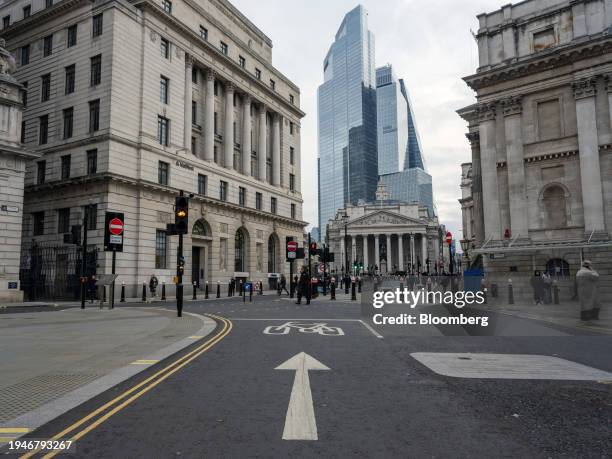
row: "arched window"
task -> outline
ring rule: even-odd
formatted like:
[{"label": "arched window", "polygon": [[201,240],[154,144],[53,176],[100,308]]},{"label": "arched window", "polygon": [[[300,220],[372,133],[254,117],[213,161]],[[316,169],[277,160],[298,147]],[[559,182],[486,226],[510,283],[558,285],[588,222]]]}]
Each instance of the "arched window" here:
[{"label": "arched window", "polygon": [[569,265],[564,259],[554,258],[556,259],[551,259],[547,262],[546,267],[546,271],[550,276],[559,277],[569,277],[570,271]]},{"label": "arched window", "polygon": [[567,226],[566,198],[564,189],[560,186],[556,185],[552,185],[545,189],[543,195],[543,200],[545,215],[545,228],[562,228]]},{"label": "arched window", "polygon": [[277,273],[277,241],[275,235],[271,234],[268,240],[268,273]]},{"label": "arched window", "polygon": [[246,245],[244,233],[241,229],[237,229],[235,236],[235,271],[240,272],[245,272],[245,259]]},{"label": "arched window", "polygon": [[210,236],[210,232],[209,231],[207,222],[202,219],[199,219],[194,225],[192,229],[192,235],[199,236]]}]

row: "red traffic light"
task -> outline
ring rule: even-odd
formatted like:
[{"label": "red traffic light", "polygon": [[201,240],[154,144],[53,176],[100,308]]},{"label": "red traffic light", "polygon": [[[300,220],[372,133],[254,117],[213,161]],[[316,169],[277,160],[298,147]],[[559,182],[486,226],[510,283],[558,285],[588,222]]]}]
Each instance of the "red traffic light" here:
[{"label": "red traffic light", "polygon": [[313,242],[309,244],[309,251],[312,253],[316,252],[317,248],[317,243]]}]

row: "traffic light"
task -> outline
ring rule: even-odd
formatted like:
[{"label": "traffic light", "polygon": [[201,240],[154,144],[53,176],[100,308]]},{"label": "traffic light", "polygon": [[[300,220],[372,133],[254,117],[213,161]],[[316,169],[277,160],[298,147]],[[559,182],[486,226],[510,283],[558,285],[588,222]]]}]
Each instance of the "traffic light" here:
[{"label": "traffic light", "polygon": [[313,256],[317,254],[317,243],[315,242],[311,242],[309,246],[309,253]]},{"label": "traffic light", "polygon": [[175,202],[175,227],[177,234],[188,234],[188,224],[189,202],[189,198],[184,196],[177,196]]},{"label": "traffic light", "polygon": [[181,275],[184,273],[185,259],[183,256],[179,256],[178,259],[178,268]]}]

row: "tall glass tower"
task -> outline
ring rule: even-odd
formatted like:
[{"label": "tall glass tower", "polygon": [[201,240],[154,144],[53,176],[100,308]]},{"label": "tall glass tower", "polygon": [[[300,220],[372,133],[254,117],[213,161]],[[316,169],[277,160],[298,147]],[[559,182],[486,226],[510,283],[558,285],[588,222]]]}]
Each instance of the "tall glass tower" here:
[{"label": "tall glass tower", "polygon": [[402,79],[397,79],[390,64],[376,69],[377,104],[378,154],[378,167],[380,175],[388,174],[414,168],[426,169],[414,116],[408,92]]},{"label": "tall glass tower", "polygon": [[375,63],[374,35],[367,28],[367,11],[360,5],[345,15],[324,62],[324,82],[318,89],[318,126],[319,228],[323,239],[327,222],[334,217],[337,210],[342,208],[348,203],[357,204],[360,200],[373,201],[378,180]]}]

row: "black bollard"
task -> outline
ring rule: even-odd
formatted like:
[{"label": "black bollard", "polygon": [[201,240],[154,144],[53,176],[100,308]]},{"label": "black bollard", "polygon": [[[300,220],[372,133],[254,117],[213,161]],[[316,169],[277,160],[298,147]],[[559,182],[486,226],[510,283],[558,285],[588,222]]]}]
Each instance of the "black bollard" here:
[{"label": "black bollard", "polygon": [[143,282],[142,293],[142,302],[146,302],[146,282]]},{"label": "black bollard", "polygon": [[228,297],[231,297],[232,295],[232,293],[231,282],[228,282]]},{"label": "black bollard", "polygon": [[252,302],[253,293],[253,289],[254,285],[252,285],[250,290],[249,291],[249,302]]},{"label": "black bollard", "polygon": [[263,295],[263,283],[261,280],[259,283],[259,295]]},{"label": "black bollard", "polygon": [[220,298],[221,294],[220,296],[220,281],[217,281],[217,287],[216,298]]},{"label": "black bollard", "polygon": [[344,287],[345,291],[344,293],[348,295],[349,293],[349,282],[344,281],[346,282],[344,282]]},{"label": "black bollard", "polygon": [[240,296],[244,296],[243,288],[243,284],[242,280],[240,280],[239,285],[239,294]]},{"label": "black bollard", "polygon": [[197,299],[196,286],[197,286],[196,281],[193,281],[193,293],[192,300],[196,300]]},{"label": "black bollard", "polygon": [[514,304],[514,298],[512,281],[510,278],[508,281],[508,304]]},{"label": "black bollard", "polygon": [[165,282],[162,282],[162,288],[161,299],[162,301],[166,301],[166,287]]},{"label": "black bollard", "polygon": [[351,285],[351,301],[356,301],[356,295],[355,282],[352,282]]},{"label": "black bollard", "polygon": [[120,303],[121,302],[125,302],[125,282],[122,282],[121,293]]},{"label": "black bollard", "polygon": [[206,281],[205,288],[205,299],[209,299],[209,288],[208,281]]},{"label": "black bollard", "polygon": [[362,283],[361,278],[358,282],[358,293],[362,293]]},{"label": "black bollard", "polygon": [[335,300],[336,298],[336,289],[335,282],[332,282],[331,285],[330,296],[331,294],[331,300]]}]

